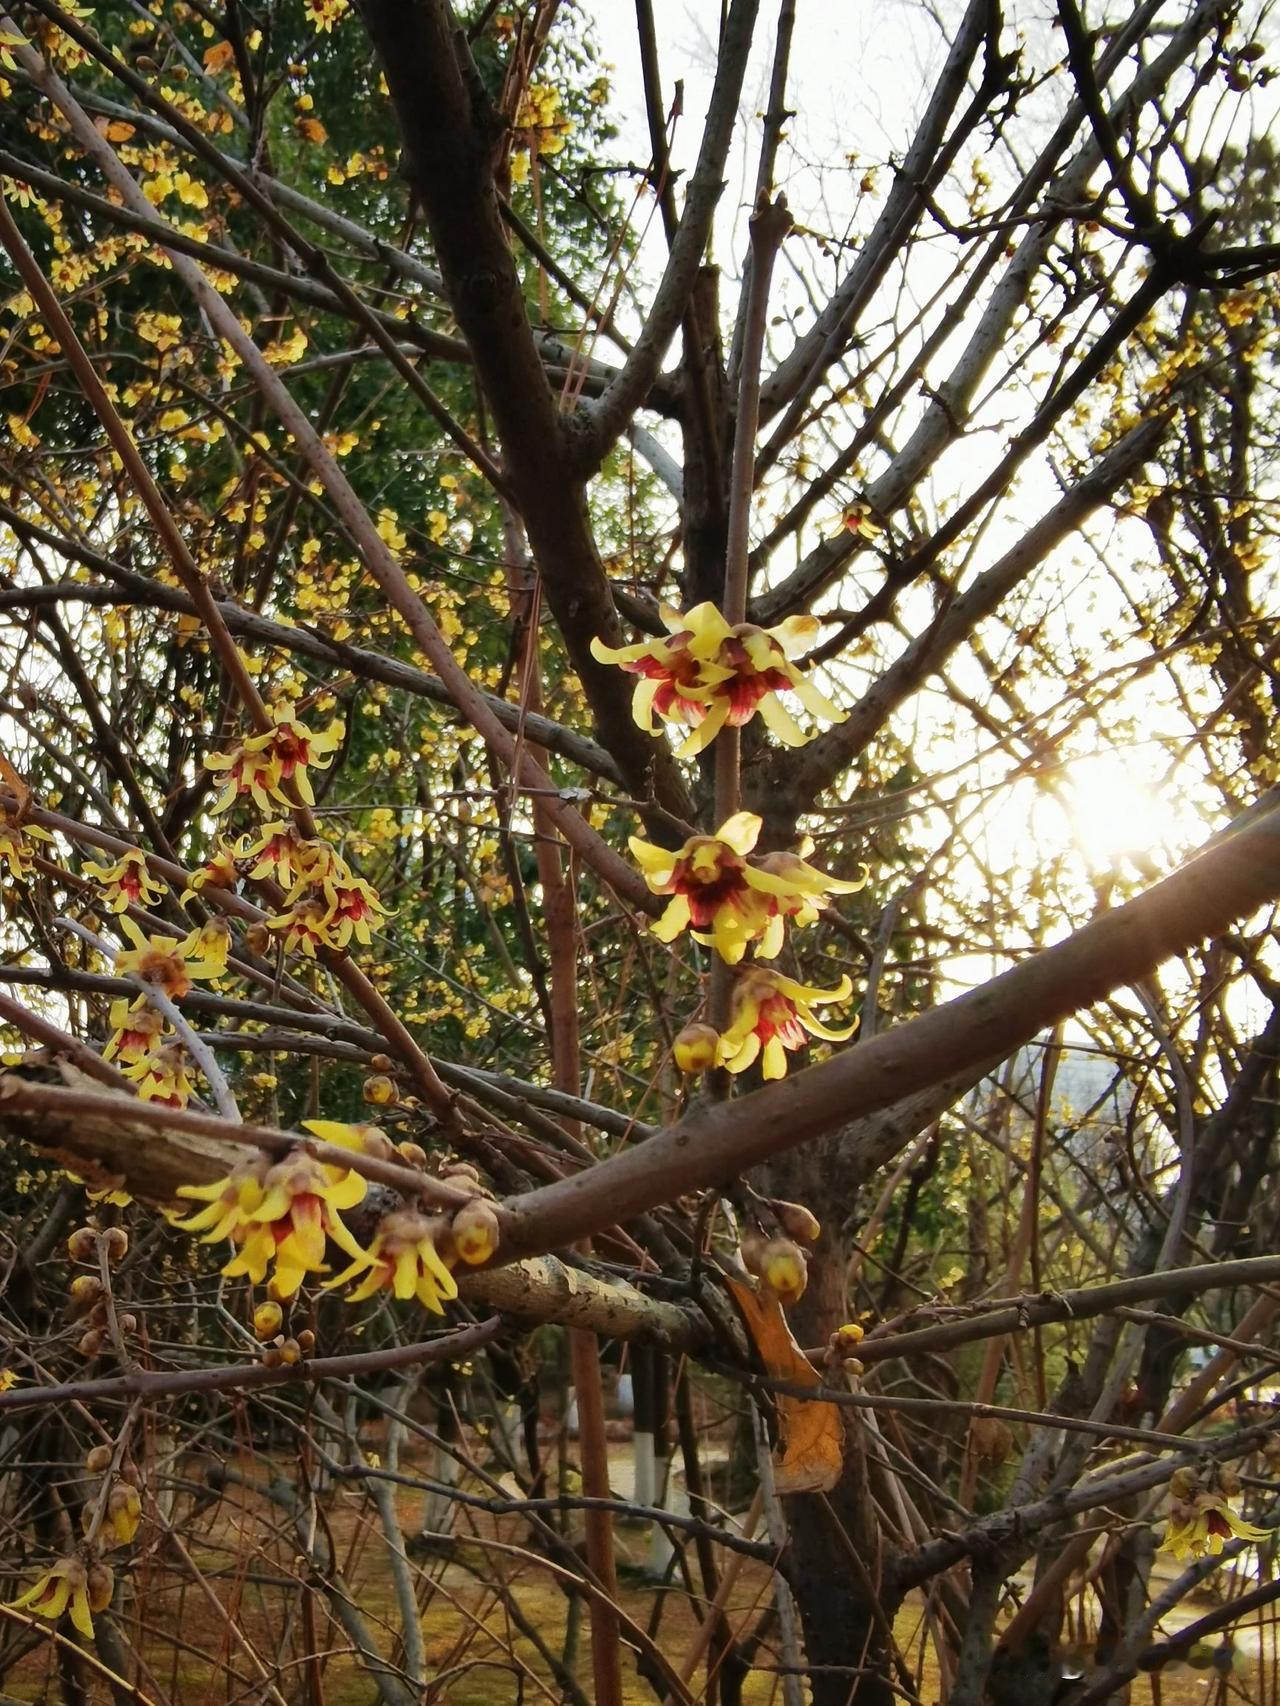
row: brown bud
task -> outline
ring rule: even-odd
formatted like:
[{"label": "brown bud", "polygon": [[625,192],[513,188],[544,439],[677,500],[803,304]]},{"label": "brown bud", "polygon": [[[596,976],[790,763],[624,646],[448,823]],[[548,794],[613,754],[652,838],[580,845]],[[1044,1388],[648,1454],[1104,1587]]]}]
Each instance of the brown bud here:
[{"label": "brown bud", "polygon": [[134,1464],[125,1464],[118,1472],[122,1481],[133,1487],[140,1487],[142,1483],[141,1473]]},{"label": "brown bud", "polygon": [[408,1165],[421,1167],[426,1165],[427,1157],[425,1150],[418,1144],[405,1141],[396,1146],[401,1159]]},{"label": "brown bud", "polygon": [[362,1088],[362,1095],[365,1102],[377,1106],[387,1106],[397,1099],[396,1085],[387,1074],[374,1074],[365,1079]]},{"label": "brown bud", "polygon": [[262,1363],[268,1367],[275,1367],[280,1366],[283,1360],[281,1350],[275,1346],[267,1346],[262,1353]]},{"label": "brown bud", "polygon": [[266,957],[272,948],[273,940],[271,934],[264,923],[256,921],[246,927],[243,937],[243,945],[246,952],[257,957]]},{"label": "brown bud", "polygon": [[112,1448],[105,1444],[100,1444],[90,1449],[85,1458],[85,1468],[91,1474],[101,1474],[110,1466],[112,1455]]},{"label": "brown bud", "polygon": [[370,1057],[370,1069],[377,1073],[389,1073],[394,1070],[395,1064],[391,1057],[383,1053],[377,1053]]},{"label": "brown bud", "polygon": [[280,1361],[286,1366],[295,1366],[302,1361],[302,1351],[297,1339],[291,1337],[284,1340],[279,1351]]},{"label": "brown bud", "polygon": [[107,1229],[103,1236],[103,1240],[108,1262],[112,1263],[123,1258],[127,1254],[129,1246],[128,1235],[123,1228],[116,1226]]},{"label": "brown bud", "polygon": [[95,1258],[97,1247],[97,1230],[90,1226],[85,1226],[75,1230],[68,1240],[67,1247],[68,1255],[72,1261],[86,1262]]},{"label": "brown bud", "polygon": [[367,1156],[379,1160],[392,1161],[397,1158],[396,1147],[384,1133],[370,1126],[362,1127],[364,1134],[364,1151]]},{"label": "brown bud", "polygon": [[310,1329],[303,1329],[296,1335],[296,1342],[304,1356],[310,1355],[315,1348],[316,1340],[315,1333]]},{"label": "brown bud", "polygon": [[131,1334],[136,1332],[138,1324],[137,1318],[134,1314],[127,1312],[118,1316],[118,1324],[122,1334]]},{"label": "brown bud", "polygon": [[460,1160],[455,1160],[447,1162],[442,1171],[442,1178],[448,1182],[461,1185],[472,1184],[479,1184],[479,1173],[473,1164]]},{"label": "brown bud", "polygon": [[98,1613],[105,1611],[110,1604],[114,1591],[114,1576],[110,1567],[97,1559],[88,1565],[86,1572],[86,1589],[91,1612]]},{"label": "brown bud", "polygon": [[802,1204],[783,1200],[775,1200],[772,1205],[780,1224],[788,1237],[804,1243],[816,1243],[821,1233],[820,1223],[810,1210]]},{"label": "brown bud", "polygon": [[1224,1464],[1219,1467],[1217,1477],[1219,1490],[1225,1497],[1230,1498],[1236,1497],[1241,1492],[1241,1482],[1239,1474],[1235,1467],[1231,1465]]},{"label": "brown bud", "polygon": [[95,1304],[102,1297],[104,1289],[101,1279],[95,1274],[82,1274],[74,1277],[69,1288],[69,1294],[74,1304],[83,1308],[88,1308]]},{"label": "brown bud", "polygon": [[103,1351],[106,1341],[106,1336],[101,1328],[91,1328],[79,1339],[77,1348],[80,1354],[87,1359],[95,1358]]},{"label": "brown bud", "polygon": [[743,1235],[740,1241],[739,1252],[743,1265],[748,1272],[757,1277],[762,1274],[764,1255],[769,1243],[759,1231],[750,1231]]}]

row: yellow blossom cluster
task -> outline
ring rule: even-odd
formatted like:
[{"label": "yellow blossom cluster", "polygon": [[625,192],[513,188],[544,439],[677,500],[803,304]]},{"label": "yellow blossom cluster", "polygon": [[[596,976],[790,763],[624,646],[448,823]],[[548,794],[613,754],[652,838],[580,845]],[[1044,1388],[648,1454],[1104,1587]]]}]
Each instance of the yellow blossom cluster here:
[{"label": "yellow blossom cluster", "polygon": [[[414,1298],[438,1315],[458,1294],[453,1267],[489,1261],[498,1246],[499,1226],[494,1209],[478,1198],[461,1208],[452,1219],[407,1208],[385,1215],[366,1250],[356,1241],[340,1214],[365,1200],[367,1185],[358,1171],[322,1163],[299,1147],[277,1162],[261,1155],[209,1185],[180,1187],[179,1195],[205,1205],[184,1218],[170,1217],[178,1229],[199,1234],[204,1243],[231,1242],[236,1249],[221,1271],[228,1277],[246,1276],[257,1286],[269,1278],[272,1303],[293,1298],[307,1276],[327,1274],[326,1251],[330,1241],[349,1258],[349,1266],[325,1282],[326,1290],[359,1282],[347,1293],[351,1302],[363,1301],[383,1289],[402,1301]],[[394,1153],[388,1140],[374,1127],[311,1119],[304,1127],[324,1142],[358,1153]],[[255,1315],[255,1330],[265,1338],[279,1326],[279,1313],[268,1304]]]},{"label": "yellow blossom cluster", "polygon": [[[725,1031],[698,1022],[684,1028],[675,1043],[676,1064],[687,1074],[719,1066],[738,1074],[759,1060],[766,1079],[785,1075],[787,1053],[803,1046],[810,1035],[833,1041],[846,1040],[855,1028],[831,1029],[816,1017],[814,1007],[847,999],[853,989],[847,976],[831,991],[809,986],[757,964],[777,957],[783,947],[787,921],[800,928],[815,922],[830,895],[859,891],[868,878],[865,868],[855,880],[833,878],[810,864],[801,854],[780,851],[752,858],[763,821],[753,813],[739,810],[710,835],[693,835],[674,851],[632,836],[629,845],[651,891],[670,900],[652,929],[660,941],[670,942],[686,930],[731,966],[740,966],[750,949],[754,958],[735,979]],[[655,734],[654,717],[691,728],[676,753],[685,758],[702,752],[725,727],[742,727],[759,711],[768,728],[787,746],[809,739],[776,697],[790,691],[815,715],[839,722],[844,714],[820,693],[792,660],[815,637],[819,623],[810,616],[795,617],[771,630],[748,623],[730,624],[709,601],[683,615],[663,607],[667,636],[616,649],[594,639],[592,654],[638,677],[631,713],[639,726]]]},{"label": "yellow blossom cluster", "polygon": [[294,716],[292,708],[284,704],[273,709],[273,727],[263,733],[246,737],[228,752],[207,755],[204,767],[223,778],[223,788],[212,810],[223,813],[238,797],[248,794],[262,811],[269,812],[273,803],[288,805],[294,803],[288,791],[290,785],[304,804],[315,804],[308,767],[326,768],[339,747],[344,730],[341,721],[334,721],[327,730],[315,733]]}]

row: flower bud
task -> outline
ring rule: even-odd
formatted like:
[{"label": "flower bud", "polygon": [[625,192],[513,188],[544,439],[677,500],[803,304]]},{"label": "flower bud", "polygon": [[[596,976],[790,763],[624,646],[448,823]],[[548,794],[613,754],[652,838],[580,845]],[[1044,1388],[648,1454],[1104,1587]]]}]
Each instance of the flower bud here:
[{"label": "flower bud", "polygon": [[1239,1474],[1235,1467],[1227,1464],[1219,1466],[1217,1478],[1219,1490],[1226,1499],[1236,1497],[1241,1492],[1241,1482]]},{"label": "flower bud", "polygon": [[136,1487],[140,1487],[142,1483],[141,1473],[135,1464],[125,1464],[119,1471],[120,1479],[128,1485]]},{"label": "flower bud", "polygon": [[98,1613],[105,1611],[110,1604],[114,1593],[114,1575],[110,1567],[96,1559],[88,1565],[85,1578],[87,1596],[91,1612]]},{"label": "flower bud", "polygon": [[864,1330],[858,1323],[850,1322],[840,1326],[832,1336],[832,1345],[842,1351],[851,1351],[865,1336]]},{"label": "flower bud", "polygon": [[112,1448],[105,1444],[100,1444],[90,1449],[85,1458],[85,1468],[91,1474],[101,1474],[110,1466],[112,1455]]},{"label": "flower bud", "polygon": [[739,1247],[739,1252],[743,1265],[747,1272],[757,1277],[762,1274],[764,1255],[769,1243],[758,1231],[750,1231],[742,1236]]},{"label": "flower bud", "polygon": [[371,1126],[361,1127],[363,1134],[363,1147],[365,1155],[378,1160],[392,1161],[396,1159],[396,1147],[384,1133]]},{"label": "flower bud", "polygon": [[691,1075],[707,1071],[715,1066],[720,1038],[714,1027],[704,1023],[693,1023],[685,1026],[674,1039],[673,1052],[676,1065],[683,1074]]},{"label": "flower bud", "polygon": [[273,939],[264,922],[255,921],[247,926],[243,936],[243,946],[248,953],[257,957],[266,957],[271,950]]},{"label": "flower bud", "polygon": [[446,1181],[460,1185],[471,1184],[479,1185],[479,1173],[473,1164],[460,1160],[451,1160],[444,1165],[441,1176]]},{"label": "flower bud", "polygon": [[309,1356],[314,1349],[316,1342],[315,1333],[310,1329],[303,1329],[295,1336],[298,1346],[304,1356]]},{"label": "flower bud", "polygon": [[97,1230],[89,1225],[75,1230],[68,1240],[67,1249],[69,1258],[74,1261],[85,1262],[92,1260],[96,1254],[97,1246]]},{"label": "flower bud", "polygon": [[490,1259],[497,1249],[500,1237],[500,1228],[496,1213],[488,1203],[477,1200],[469,1203],[455,1215],[452,1224],[453,1239],[458,1257],[468,1265],[477,1265]]},{"label": "flower bud", "polygon": [[80,1337],[77,1347],[80,1355],[87,1359],[95,1358],[103,1351],[107,1338],[101,1328],[92,1328]]},{"label": "flower bud", "polygon": [[418,1144],[405,1141],[396,1146],[401,1159],[409,1166],[425,1166],[427,1158],[425,1150]]},{"label": "flower bud", "polygon": [[1195,1470],[1187,1465],[1182,1465],[1173,1471],[1169,1483],[1170,1494],[1174,1499],[1189,1500],[1199,1489],[1199,1479]]},{"label": "flower bud", "polygon": [[138,1324],[137,1318],[134,1314],[127,1312],[118,1316],[118,1324],[122,1334],[131,1334],[136,1332]]},{"label": "flower bud", "polygon": [[107,1259],[110,1264],[121,1259],[127,1254],[129,1246],[128,1234],[121,1227],[115,1226],[107,1229],[103,1236]]},{"label": "flower bud", "polygon": [[783,1304],[794,1303],[803,1293],[807,1283],[807,1271],[804,1254],[798,1245],[789,1239],[774,1239],[767,1244],[762,1256],[761,1279]]},{"label": "flower bud", "polygon": [[395,1064],[391,1057],[383,1053],[377,1053],[370,1057],[370,1069],[376,1073],[384,1074],[391,1073],[394,1069]]},{"label": "flower bud", "polygon": [[272,1301],[265,1301],[256,1308],[253,1315],[253,1331],[258,1339],[265,1342],[273,1338],[280,1329],[283,1321],[283,1310],[279,1303]]},{"label": "flower bud", "polygon": [[83,1308],[91,1307],[103,1295],[104,1289],[101,1279],[97,1275],[83,1274],[73,1278],[69,1288],[69,1294],[74,1304]]},{"label": "flower bud", "polygon": [[816,1243],[821,1233],[820,1223],[808,1208],[801,1204],[782,1200],[775,1200],[772,1205],[780,1224],[788,1237],[804,1243]]},{"label": "flower bud", "polygon": [[365,1102],[376,1106],[385,1106],[394,1102],[397,1097],[396,1087],[392,1079],[384,1074],[375,1074],[365,1079],[362,1089],[362,1095]]},{"label": "flower bud", "polygon": [[283,1359],[281,1350],[275,1346],[267,1346],[262,1353],[262,1364],[268,1367],[277,1367],[281,1365]]},{"label": "flower bud", "polygon": [[279,1356],[281,1363],[286,1366],[295,1366],[302,1361],[302,1350],[296,1338],[287,1338],[280,1347]]}]

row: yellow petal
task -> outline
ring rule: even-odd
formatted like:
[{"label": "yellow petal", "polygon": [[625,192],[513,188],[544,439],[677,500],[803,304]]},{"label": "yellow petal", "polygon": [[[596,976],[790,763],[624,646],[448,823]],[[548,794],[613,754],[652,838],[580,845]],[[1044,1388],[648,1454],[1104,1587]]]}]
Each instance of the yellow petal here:
[{"label": "yellow petal", "polygon": [[676,758],[689,758],[702,752],[715,738],[723,727],[729,712],[729,701],[722,697],[714,701],[706,716],[702,720],[676,749],[675,754]]},{"label": "yellow petal", "polygon": [[785,1076],[787,1070],[786,1051],[779,1036],[773,1036],[766,1043],[763,1050],[762,1075],[766,1080],[777,1079]]},{"label": "yellow petal", "polygon": [[671,900],[663,914],[651,927],[653,935],[661,941],[669,943],[675,939],[687,925],[691,916],[689,902],[686,896],[676,895]]},{"label": "yellow petal", "polygon": [[811,615],[798,615],[786,619],[781,623],[765,631],[780,647],[787,658],[794,658],[809,649],[820,631],[821,625],[819,619]]},{"label": "yellow petal", "polygon": [[628,844],[633,857],[644,872],[651,888],[664,886],[671,880],[678,854],[646,842],[639,837],[631,836]]},{"label": "yellow petal", "polygon": [[716,832],[716,839],[726,843],[736,854],[745,855],[755,846],[762,826],[762,820],[758,815],[745,811],[740,811],[729,818]]},{"label": "yellow petal", "polygon": [[810,738],[780,702],[775,693],[769,692],[760,700],[758,708],[763,721],[780,743],[789,747],[799,747],[807,743]]}]

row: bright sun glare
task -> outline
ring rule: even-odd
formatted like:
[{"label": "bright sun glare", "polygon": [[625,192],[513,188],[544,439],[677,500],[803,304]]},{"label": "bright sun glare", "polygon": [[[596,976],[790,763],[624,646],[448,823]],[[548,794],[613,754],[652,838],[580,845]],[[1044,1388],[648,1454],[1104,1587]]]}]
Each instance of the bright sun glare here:
[{"label": "bright sun glare", "polygon": [[1083,853],[1095,865],[1106,865],[1126,854],[1142,856],[1195,835],[1197,826],[1195,810],[1173,790],[1156,790],[1150,770],[1145,775],[1142,752],[1122,754],[1106,753],[1072,763],[1067,776],[1068,814],[1072,835]]}]

